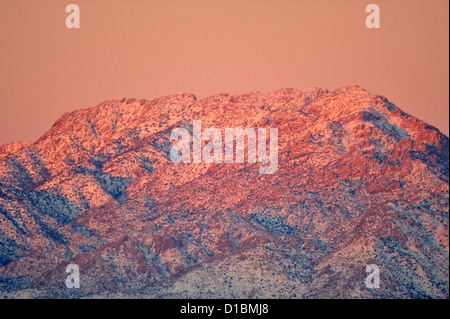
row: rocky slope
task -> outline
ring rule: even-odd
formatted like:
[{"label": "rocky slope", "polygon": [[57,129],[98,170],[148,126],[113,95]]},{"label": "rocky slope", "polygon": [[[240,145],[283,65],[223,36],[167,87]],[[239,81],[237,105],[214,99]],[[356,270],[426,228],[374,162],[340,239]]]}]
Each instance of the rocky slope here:
[{"label": "rocky slope", "polygon": [[[371,94],[357,86],[348,86],[332,92],[325,89],[285,89],[265,94],[254,92],[241,95],[220,94],[199,100],[192,94],[175,94],[152,100],[123,99],[107,101],[96,106],[64,114],[40,139],[31,143],[11,143],[0,147],[0,297],[103,297],[272,298],[449,298],[449,234],[448,223],[449,139],[433,127],[405,113],[383,97]],[[191,131],[193,120],[202,120],[202,128],[278,128],[278,171],[271,175],[259,175],[259,164],[174,164],[169,160],[170,133],[174,128],[183,127]],[[65,287],[66,267],[70,262],[80,265],[81,289],[69,289]],[[370,289],[365,286],[366,265],[375,263],[380,267],[380,289]]]}]

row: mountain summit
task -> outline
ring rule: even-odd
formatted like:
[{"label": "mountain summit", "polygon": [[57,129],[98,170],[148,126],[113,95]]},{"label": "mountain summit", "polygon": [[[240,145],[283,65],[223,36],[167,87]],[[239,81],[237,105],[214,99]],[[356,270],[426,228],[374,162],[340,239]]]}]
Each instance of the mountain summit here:
[{"label": "mountain summit", "polygon": [[[252,92],[240,95],[218,94],[199,100],[192,94],[174,94],[152,100],[120,99],[106,101],[96,106],[64,114],[40,139],[30,143],[10,143],[0,147],[0,297],[24,297],[77,298],[81,297],[220,298],[449,298],[449,188],[449,139],[433,127],[401,110],[382,96],[374,95],[357,86],[349,86],[331,92],[322,88],[284,89],[269,93]],[[203,128],[278,128],[278,169],[275,174],[259,175],[257,165],[248,162],[227,164],[173,163],[169,155],[173,142],[169,136],[175,128],[184,128],[191,132],[193,120],[200,120]],[[80,289],[70,289],[65,286],[66,266],[77,263],[80,270]],[[374,264],[380,268],[380,288],[366,287],[366,266]]]}]

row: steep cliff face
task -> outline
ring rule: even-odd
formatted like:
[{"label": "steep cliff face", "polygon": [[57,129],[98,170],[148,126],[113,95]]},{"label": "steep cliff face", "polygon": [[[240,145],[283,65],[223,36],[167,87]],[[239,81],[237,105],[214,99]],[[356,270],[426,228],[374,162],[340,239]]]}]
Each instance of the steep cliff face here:
[{"label": "steep cliff face", "polygon": [[[14,297],[78,297],[85,296],[170,297],[291,298],[326,297],[449,298],[449,232],[448,223],[449,139],[434,128],[402,111],[383,97],[370,94],[356,85],[330,92],[321,88],[281,90],[265,94],[254,92],[241,95],[220,94],[199,100],[192,94],[175,94],[152,100],[125,99],[106,101],[97,106],[64,114],[39,140],[31,143],[12,143],[0,147],[0,295]],[[259,175],[260,163],[226,164],[176,164],[170,161],[169,152],[173,142],[169,137],[172,129],[182,127],[191,132],[193,120],[200,120],[203,128],[278,128],[278,169],[275,174]],[[69,290],[65,285],[65,267],[70,263],[79,264],[82,288]],[[367,264],[377,264],[380,268],[380,289],[370,289],[365,286]]]}]

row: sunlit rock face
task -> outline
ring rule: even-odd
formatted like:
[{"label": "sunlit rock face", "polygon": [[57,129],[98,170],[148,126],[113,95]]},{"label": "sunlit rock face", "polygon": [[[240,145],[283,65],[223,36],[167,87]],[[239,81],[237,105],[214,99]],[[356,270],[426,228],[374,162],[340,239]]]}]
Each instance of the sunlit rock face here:
[{"label": "sunlit rock face", "polygon": [[[448,225],[449,139],[433,127],[405,113],[382,96],[372,95],[358,86],[348,86],[332,92],[322,88],[284,89],[269,93],[251,92],[243,95],[219,94],[199,100],[192,94],[175,94],[151,100],[122,99],[106,101],[96,106],[64,114],[39,140],[29,143],[13,143],[0,146],[0,297],[25,297],[76,298],[80,297],[175,298],[449,298],[449,232]],[[201,120],[202,128],[278,128],[278,170],[273,174],[260,175],[261,163],[172,163],[169,154],[174,142],[169,136],[175,128],[184,128],[192,133],[192,122]],[[65,286],[66,266],[77,263],[80,270],[80,289],[70,289]],[[366,287],[366,267],[374,263],[380,268],[380,289]]]}]

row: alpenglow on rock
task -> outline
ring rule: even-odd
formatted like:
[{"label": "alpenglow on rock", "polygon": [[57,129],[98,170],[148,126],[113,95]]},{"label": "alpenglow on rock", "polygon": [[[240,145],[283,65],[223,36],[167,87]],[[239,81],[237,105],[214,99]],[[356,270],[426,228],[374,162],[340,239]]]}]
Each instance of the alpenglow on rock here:
[{"label": "alpenglow on rock", "polygon": [[[184,298],[449,298],[449,139],[433,127],[405,113],[382,96],[373,95],[357,86],[349,86],[331,92],[322,88],[284,89],[266,94],[255,92],[240,95],[220,94],[198,100],[191,94],[175,94],[151,100],[122,99],[106,101],[96,106],[65,114],[36,142],[7,144],[0,147],[0,296],[18,298],[34,297],[65,298],[93,297]],[[193,120],[200,120],[204,128],[278,128],[278,171],[273,175],[260,175],[256,164],[246,162],[241,164],[174,163],[170,161],[171,130],[182,127],[191,132]],[[66,266],[77,263],[80,271],[80,289],[70,289],[65,286]],[[368,288],[366,268],[371,263],[380,268],[380,289]]]}]

